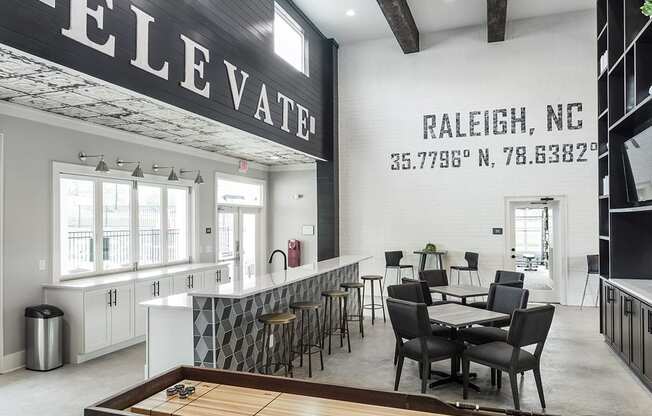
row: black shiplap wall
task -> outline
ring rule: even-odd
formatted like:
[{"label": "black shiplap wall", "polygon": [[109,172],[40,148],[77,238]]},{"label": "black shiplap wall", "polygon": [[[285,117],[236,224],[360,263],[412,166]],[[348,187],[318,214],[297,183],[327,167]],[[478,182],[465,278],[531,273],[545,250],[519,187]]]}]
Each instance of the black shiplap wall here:
[{"label": "black shiplap wall", "polygon": [[[89,24],[89,36],[94,41],[103,42],[108,32],[116,36],[116,57],[112,58],[61,35],[61,29],[69,27],[69,0],[57,0],[55,9],[37,0],[0,0],[0,42],[40,57],[249,132],[325,160],[318,163],[317,176],[318,198],[318,259],[323,260],[339,255],[339,210],[337,144],[337,45],[335,41],[326,39],[290,0],[277,0],[304,29],[309,45],[309,77],[301,73],[273,53],[273,30],[274,0],[114,0],[114,10],[105,10],[104,31],[93,30],[94,24]],[[205,78],[212,83],[210,100],[181,88],[178,83],[183,79],[184,44],[178,36],[182,33],[211,51],[211,63],[207,66]],[[169,81],[163,80],[129,64],[135,53],[135,17],[129,8],[131,3],[157,19],[150,29],[150,53],[152,66],[156,68],[166,59],[170,65]],[[308,108],[317,121],[316,133],[309,142],[296,137],[297,115],[292,112],[290,117],[291,135],[278,129],[283,111],[275,99],[277,90]],[[240,111],[233,109],[227,76],[222,60],[227,60],[250,74]],[[267,85],[275,128],[253,118],[262,82]],[[104,0],[89,0],[89,7],[107,6]]]},{"label": "black shiplap wall", "polygon": [[[60,29],[69,27],[69,0],[58,0],[54,9],[37,0],[1,0],[0,5],[0,42],[98,78],[230,125],[323,159],[331,139],[326,136],[330,122],[328,104],[332,92],[328,90],[332,68],[329,58],[329,41],[287,0],[278,1],[303,26],[309,45],[309,76],[304,75],[274,54],[273,47],[274,0],[114,0],[114,10],[107,10],[105,0],[89,0],[89,7],[94,8],[99,4],[105,6],[103,31],[96,30],[94,23],[89,24],[89,37],[98,42],[104,42],[108,33],[116,35],[116,57],[112,58],[63,36]],[[209,49],[211,54],[205,77],[211,84],[211,100],[181,88],[178,83],[184,78],[184,46],[179,34],[185,35]],[[163,80],[129,64],[135,53],[135,17],[130,8],[131,3],[156,19],[150,30],[150,51],[152,65],[157,68],[164,59],[170,63],[169,81]],[[296,137],[297,115],[291,111],[289,134],[280,130],[282,108],[276,101],[277,90],[308,108],[317,121],[316,133],[309,142]],[[240,111],[233,110],[224,59],[250,73]],[[267,86],[275,127],[253,118],[262,82]]]}]

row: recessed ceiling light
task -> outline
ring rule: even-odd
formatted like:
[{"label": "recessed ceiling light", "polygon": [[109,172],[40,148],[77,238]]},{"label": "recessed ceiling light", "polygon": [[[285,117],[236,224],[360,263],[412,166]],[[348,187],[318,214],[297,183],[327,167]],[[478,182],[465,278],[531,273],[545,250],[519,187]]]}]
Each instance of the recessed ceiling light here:
[{"label": "recessed ceiling light", "polygon": [[346,16],[352,17],[356,15],[356,14],[355,10],[351,9],[345,12]]}]

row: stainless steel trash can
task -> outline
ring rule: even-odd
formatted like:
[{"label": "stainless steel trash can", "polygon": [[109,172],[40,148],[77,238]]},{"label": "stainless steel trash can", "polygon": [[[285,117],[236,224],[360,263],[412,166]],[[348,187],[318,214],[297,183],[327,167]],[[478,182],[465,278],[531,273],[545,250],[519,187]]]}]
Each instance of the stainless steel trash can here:
[{"label": "stainless steel trash can", "polygon": [[49,305],[40,305],[25,308],[26,328],[26,368],[31,370],[44,371],[48,371],[61,367],[63,363],[63,311],[55,306]]}]

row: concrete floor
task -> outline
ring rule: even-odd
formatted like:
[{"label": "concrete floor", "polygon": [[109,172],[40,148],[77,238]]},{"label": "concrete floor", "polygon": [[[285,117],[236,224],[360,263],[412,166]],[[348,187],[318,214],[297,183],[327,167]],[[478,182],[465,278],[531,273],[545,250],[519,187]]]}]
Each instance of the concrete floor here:
[{"label": "concrete floor", "polygon": [[[549,339],[543,354],[542,376],[549,413],[564,415],[617,415],[621,416],[650,414],[652,395],[615,355],[603,341],[598,332],[598,316],[595,308],[558,307]],[[78,366],[67,366],[62,369],[48,373],[36,373],[22,370],[0,377],[0,416],[29,415],[77,416],[82,414],[83,407],[141,380],[143,372],[144,346],[140,345]],[[388,390],[393,389],[394,367],[392,362],[394,341],[391,325],[382,323],[382,319],[372,327],[369,321],[365,322],[366,338],[362,341],[353,327],[351,355],[336,347],[332,356],[325,358],[325,371],[318,370],[318,358],[313,363],[313,381]],[[471,391],[468,402],[500,407],[512,407],[512,398],[508,380],[504,379],[502,391],[498,391],[490,386],[488,369],[475,365],[472,370],[478,372],[476,383],[482,388],[481,394]],[[530,372],[520,382],[522,410],[540,411],[534,380]],[[420,388],[414,363],[406,361],[400,387],[401,392],[418,393]],[[427,392],[447,401],[461,401],[461,386],[451,385]],[[307,378],[307,369],[297,368],[294,377]],[[433,365],[433,369],[448,370],[449,363]]]}]

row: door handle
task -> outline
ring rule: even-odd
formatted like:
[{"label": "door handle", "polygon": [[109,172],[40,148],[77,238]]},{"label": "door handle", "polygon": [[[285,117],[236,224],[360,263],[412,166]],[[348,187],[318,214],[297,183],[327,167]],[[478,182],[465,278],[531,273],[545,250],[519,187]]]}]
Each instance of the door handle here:
[{"label": "door handle", "polygon": [[109,301],[108,306],[111,307],[112,307],[113,301],[113,291],[110,289],[108,293],[109,293]]},{"label": "door handle", "polygon": [[117,294],[117,289],[112,290],[114,291],[114,306],[117,306],[118,297]]}]

